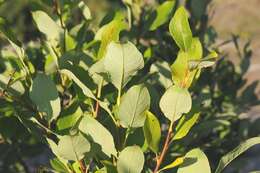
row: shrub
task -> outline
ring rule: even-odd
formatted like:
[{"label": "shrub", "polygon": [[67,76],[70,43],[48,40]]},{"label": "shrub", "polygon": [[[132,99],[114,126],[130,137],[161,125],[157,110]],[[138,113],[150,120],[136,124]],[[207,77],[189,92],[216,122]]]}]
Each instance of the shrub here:
[{"label": "shrub", "polygon": [[[101,22],[102,26],[95,33],[95,24],[92,25],[92,13],[86,4],[82,1],[54,1],[54,10],[57,18],[57,22],[44,10],[33,11],[32,15],[35,25],[42,34],[41,39],[32,43],[22,44],[8,27],[5,20],[1,18],[0,27],[2,33],[12,46],[14,51],[9,48],[2,50],[3,65],[0,83],[1,90],[1,129],[2,142],[15,146],[13,152],[22,168],[15,166],[7,169],[29,172],[23,160],[23,156],[31,154],[22,154],[20,150],[21,145],[38,147],[44,144],[48,145],[55,157],[50,159],[51,169],[45,170],[56,172],[92,172],[99,173],[103,172],[134,173],[148,172],[207,173],[212,171],[207,157],[202,150],[204,144],[190,149],[185,143],[196,142],[198,135],[188,136],[192,133],[196,134],[201,130],[211,131],[211,126],[198,126],[193,133],[193,127],[196,123],[200,124],[199,119],[204,119],[205,110],[214,112],[216,107],[206,106],[208,100],[205,95],[205,83],[201,84],[199,79],[205,69],[215,65],[220,66],[217,53],[212,46],[213,39],[209,29],[205,30],[203,23],[207,2],[202,3],[201,8],[196,9],[193,1],[187,2],[190,13],[194,17],[189,21],[189,12],[175,1],[166,1],[158,5],[155,11],[146,7],[148,2],[123,0],[125,11],[118,11],[111,16],[107,15]],[[252,146],[260,143],[260,137],[255,137],[247,140],[221,158],[218,166],[214,168],[216,173],[221,172],[232,160]],[[80,23],[74,26],[75,22],[71,21],[75,10],[81,10]],[[224,121],[220,119],[215,122],[219,128]],[[8,127],[9,122],[14,128]],[[213,96],[210,100],[215,101]]]}]

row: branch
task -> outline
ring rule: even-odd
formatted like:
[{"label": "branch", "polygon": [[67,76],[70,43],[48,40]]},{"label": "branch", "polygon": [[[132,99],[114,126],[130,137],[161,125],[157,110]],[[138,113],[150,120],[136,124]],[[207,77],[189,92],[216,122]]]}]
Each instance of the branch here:
[{"label": "branch", "polygon": [[156,166],[153,172],[153,173],[157,173],[164,158],[167,151],[169,147],[172,135],[172,127],[173,123],[172,121],[168,130],[167,136],[164,144],[163,149],[161,153],[156,160]]}]

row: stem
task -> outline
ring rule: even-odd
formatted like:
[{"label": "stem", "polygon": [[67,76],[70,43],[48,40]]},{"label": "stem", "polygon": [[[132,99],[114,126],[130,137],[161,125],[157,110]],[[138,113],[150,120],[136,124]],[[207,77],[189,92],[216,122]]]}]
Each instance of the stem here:
[{"label": "stem", "polygon": [[120,104],[121,92],[121,88],[120,90],[118,90],[117,103],[118,107]]},{"label": "stem", "polygon": [[[104,79],[102,78],[99,84],[97,94],[97,98],[98,100],[100,98],[102,90],[103,83]],[[96,103],[96,105],[94,115],[95,119],[98,115],[99,107],[99,102],[97,99]]]},{"label": "stem", "polygon": [[86,172],[86,169],[83,158],[82,160],[79,161],[81,172],[84,173]]},{"label": "stem", "polygon": [[164,158],[169,146],[171,140],[172,134],[172,129],[173,123],[172,121],[168,130],[167,136],[164,144],[163,149],[161,153],[157,159],[156,158],[157,162],[156,160],[156,166],[153,172],[153,173],[157,173]]},{"label": "stem", "polygon": [[62,27],[64,31],[63,35],[64,34],[63,44],[64,48],[64,52],[66,52],[66,27],[62,18],[62,13],[58,0],[54,0],[54,4],[56,13],[58,15],[60,22],[61,27]]}]

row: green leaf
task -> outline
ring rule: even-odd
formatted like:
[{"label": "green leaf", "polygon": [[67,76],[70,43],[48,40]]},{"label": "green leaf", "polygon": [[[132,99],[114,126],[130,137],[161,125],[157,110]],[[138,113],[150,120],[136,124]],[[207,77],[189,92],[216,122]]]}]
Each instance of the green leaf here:
[{"label": "green leaf", "polygon": [[60,102],[60,98],[59,98],[57,89],[55,83],[52,81],[50,77],[44,74],[40,73],[38,73],[34,80],[30,89],[30,97],[31,99],[37,107],[38,111],[42,113],[42,114],[46,120],[51,121],[59,116],[61,108]]},{"label": "green leaf", "polygon": [[184,161],[177,171],[177,173],[196,173],[200,172],[207,173],[211,173],[210,166],[207,158],[205,154],[200,149],[196,148],[188,152],[185,156]]},{"label": "green leaf", "polygon": [[118,117],[121,125],[125,128],[134,128],[141,127],[144,125],[146,117],[146,111],[149,110],[150,104],[150,96],[148,91],[147,88],[142,85],[137,85],[132,87],[123,95],[119,108]]},{"label": "green leaf", "polygon": [[14,82],[11,82],[9,86],[8,85],[8,89],[7,86],[10,79],[10,76],[9,78],[2,74],[0,74],[0,89],[3,90],[7,90],[5,91],[9,92],[14,95],[23,95],[25,91],[25,89],[21,82],[19,80]]},{"label": "green leaf", "polygon": [[171,169],[176,167],[180,165],[184,162],[184,157],[179,157],[171,163],[167,165],[158,171],[158,173],[164,170]]},{"label": "green leaf", "polygon": [[32,16],[39,30],[43,33],[44,33],[47,39],[48,40],[55,45],[58,43],[62,35],[63,31],[61,27],[47,14],[43,11],[39,11],[32,12]]},{"label": "green leaf", "polygon": [[106,54],[108,47],[109,44],[113,41],[117,42],[118,40],[119,42],[119,35],[121,31],[127,28],[127,24],[124,19],[120,18],[116,18],[109,23],[101,27],[96,34],[95,39],[96,40],[100,40],[101,42],[101,44],[98,53],[98,59],[99,59],[103,58]]},{"label": "green leaf", "polygon": [[187,114],[182,117],[178,123],[177,127],[176,128],[176,132],[175,132],[172,140],[177,140],[182,138],[186,136],[190,130],[196,122],[200,114],[201,113],[194,113],[191,117],[190,114]]},{"label": "green leaf", "polygon": [[111,134],[105,127],[96,120],[90,116],[85,114],[79,125],[79,129],[85,134],[88,136],[90,136],[94,142],[95,143],[100,145],[101,149],[101,151],[107,155],[109,157],[112,155],[116,156],[117,151],[116,150],[115,148],[113,136]]},{"label": "green leaf", "polygon": [[166,89],[173,85],[172,76],[171,68],[167,62],[163,61],[156,61],[156,62],[152,64],[150,68],[150,72],[149,73],[153,75],[153,79],[152,81],[160,84]]},{"label": "green leaf", "polygon": [[92,19],[91,13],[89,8],[88,7],[85,3],[86,2],[82,1],[78,4],[78,6],[81,10],[83,14],[83,16],[84,16],[86,20],[88,20]]},{"label": "green leaf", "polygon": [[161,131],[160,124],[158,120],[154,114],[148,111],[146,113],[146,118],[145,123],[143,129],[145,138],[148,145],[151,150],[155,153],[159,152],[158,151],[161,137]]},{"label": "green leaf", "polygon": [[74,104],[72,105],[68,108],[63,111],[57,122],[57,126],[58,130],[70,129],[71,128],[76,124],[79,119],[83,114],[83,113],[81,109],[77,104]]},{"label": "green leaf", "polygon": [[197,76],[200,72],[197,73],[197,71],[191,71],[194,69],[190,69],[189,62],[195,60],[193,61],[198,61],[202,58],[202,54],[203,52],[201,43],[198,38],[193,38],[192,41],[190,50],[188,52],[180,51],[179,52],[177,58],[171,67],[172,71],[172,77],[175,84],[179,86],[187,88],[192,84],[193,80],[195,77],[196,74]]},{"label": "green leaf", "polygon": [[192,33],[189,25],[188,18],[188,14],[184,7],[179,7],[175,13],[173,17],[170,22],[169,27],[170,32],[177,45],[178,45],[180,49],[184,51],[188,51],[191,45],[192,39]]},{"label": "green leaf", "polygon": [[131,78],[132,76],[136,74],[138,70],[142,69],[144,65],[144,61],[142,55],[134,45],[130,42],[125,43],[123,44],[112,42],[111,42],[108,47],[106,55],[104,61],[104,66],[106,70],[110,75],[111,81],[115,87],[119,90],[121,90]]},{"label": "green leaf", "polygon": [[63,173],[70,173],[70,169],[69,171],[67,167],[65,164],[66,163],[64,163],[57,158],[53,158],[55,159],[50,160],[50,163],[53,169],[58,172]]},{"label": "green leaf", "polygon": [[142,170],[144,165],[144,156],[142,151],[140,147],[136,146],[129,146],[131,147],[126,147],[120,154],[118,160],[117,167],[118,173],[141,173]]},{"label": "green leaf", "polygon": [[222,157],[215,172],[215,173],[219,173],[222,172],[222,171],[227,165],[241,154],[243,153],[251,147],[255,145],[260,144],[260,137],[253,137],[255,138],[251,138],[242,143],[230,152],[226,154],[226,155]]},{"label": "green leaf", "polygon": [[78,134],[74,135],[58,136],[59,140],[58,144],[49,139],[47,139],[48,142],[54,154],[59,157],[67,160],[78,161],[84,158],[85,154],[90,151],[90,144],[88,140],[79,132]]},{"label": "green leaf", "polygon": [[177,120],[181,117],[183,113],[188,113],[190,110],[192,105],[192,101],[191,96],[188,90],[184,88],[181,88],[175,85],[167,89],[166,91],[161,98],[160,103],[160,107],[165,116],[171,121],[173,122]]},{"label": "green leaf", "polygon": [[[176,3],[176,0],[168,0],[170,1],[166,1],[159,6],[158,7],[156,10],[156,13],[152,13],[152,16],[151,14],[150,18],[154,18],[155,17],[155,18],[151,25],[149,29],[152,31],[157,29],[158,27],[162,25],[168,21],[173,10]],[[156,16],[154,16],[155,14]]]},{"label": "green leaf", "polygon": [[61,72],[59,73],[64,74],[74,81],[82,90],[82,91],[84,94],[84,95],[93,99],[96,100],[96,98],[90,89],[81,82],[72,72],[66,69],[63,69],[59,71]]}]

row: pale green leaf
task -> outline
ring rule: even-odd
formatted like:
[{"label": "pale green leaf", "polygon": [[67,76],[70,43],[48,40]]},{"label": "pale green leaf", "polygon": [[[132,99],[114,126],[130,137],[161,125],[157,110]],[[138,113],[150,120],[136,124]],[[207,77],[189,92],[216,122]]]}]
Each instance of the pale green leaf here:
[{"label": "pale green leaf", "polygon": [[137,85],[132,87],[123,95],[119,108],[118,117],[121,125],[125,128],[134,128],[141,127],[144,125],[146,117],[146,111],[149,110],[150,104],[150,96],[148,91],[147,88],[142,85]]},{"label": "pale green leaf", "polygon": [[108,45],[113,41],[119,41],[119,35],[121,31],[127,28],[127,24],[124,19],[120,18],[116,18],[109,23],[101,27],[98,31],[95,36],[95,40],[100,40],[101,42],[100,47],[98,53],[98,59],[99,59],[103,58],[106,54]]},{"label": "pale green leaf", "polygon": [[166,91],[161,98],[160,103],[160,107],[165,116],[171,121],[173,122],[177,120],[181,117],[183,113],[188,113],[190,110],[192,105],[192,101],[191,96],[188,90],[184,88],[181,88],[175,85],[167,89]]},{"label": "pale green leaf", "polygon": [[66,160],[78,161],[84,158],[85,154],[90,151],[90,144],[88,140],[79,132],[78,134],[74,135],[58,136],[59,141],[58,144],[57,144],[50,139],[47,139],[48,142],[52,150],[55,155]]},{"label": "pale green leaf", "polygon": [[117,167],[118,173],[141,173],[142,170],[144,165],[144,156],[142,151],[140,147],[136,146],[129,146],[131,147],[126,147],[120,154],[118,160]]},{"label": "pale green leaf", "polygon": [[72,72],[66,69],[63,69],[59,71],[61,72],[59,73],[64,74],[74,81],[81,89],[85,96],[89,97],[95,100],[96,100],[96,98],[90,89],[79,80]]},{"label": "pale green leaf", "polygon": [[178,171],[177,169],[177,173],[211,173],[211,171],[209,163],[207,158],[205,154],[199,149],[197,148],[190,151],[185,155],[184,162],[180,165]]},{"label": "pale green leaf", "polygon": [[78,6],[81,10],[83,14],[83,16],[84,16],[86,20],[88,20],[92,19],[91,13],[89,8],[88,7],[85,3],[86,2],[82,1],[78,4]]},{"label": "pale green leaf", "polygon": [[260,144],[260,137],[253,137],[255,138],[251,138],[242,143],[230,152],[223,156],[220,161],[216,170],[215,173],[221,173],[226,166],[232,161],[247,150],[251,147],[255,145]]},{"label": "pale green leaf", "polygon": [[61,27],[47,14],[43,11],[39,11],[41,10],[32,12],[32,16],[39,30],[43,33],[44,33],[47,39],[48,40],[50,41],[55,45],[59,42],[61,37],[63,33],[63,31]]},{"label": "pale green leaf", "polygon": [[196,122],[199,117],[200,113],[194,113],[193,115],[187,114],[182,117],[178,123],[178,124],[176,128],[176,132],[175,132],[172,140],[177,140],[182,138],[186,136],[190,130]]},{"label": "pale green leaf", "polygon": [[55,84],[51,79],[50,77],[44,74],[40,73],[38,73],[36,77],[34,79],[32,85],[30,89],[30,97],[33,102],[37,107],[38,111],[42,113],[42,114],[46,120],[50,121],[57,118],[59,115],[61,108],[60,98],[59,98],[57,89]]},{"label": "pale green leaf", "polygon": [[137,73],[137,71],[143,68],[144,64],[143,56],[142,55],[135,46],[130,42],[129,42],[122,44],[114,42],[111,42],[108,47],[104,62],[104,66],[106,70],[109,74],[111,79],[111,81],[115,87],[119,90],[121,90],[131,78],[131,77]]},{"label": "pale green leaf", "polygon": [[161,132],[160,123],[154,114],[148,111],[146,113],[146,118],[145,123],[143,127],[144,135],[147,143],[150,149],[155,153],[159,152],[158,151],[161,137]]},{"label": "pale green leaf", "polygon": [[116,156],[117,151],[116,150],[115,148],[113,136],[111,134],[105,127],[96,120],[90,116],[85,114],[79,125],[79,129],[85,134],[88,136],[90,136],[94,142],[95,143],[100,145],[101,149],[101,151],[109,157],[112,155]]},{"label": "pale green leaf", "polygon": [[188,14],[185,8],[183,7],[179,7],[175,13],[173,17],[170,22],[169,27],[170,32],[173,38],[181,50],[186,51],[188,51],[190,48],[192,40],[192,33],[189,24],[188,18]]},{"label": "pale green leaf", "polygon": [[176,0],[171,0],[163,2],[160,6],[158,6],[155,13],[152,13],[150,17],[148,18],[155,18],[152,23],[149,29],[152,31],[157,29],[158,27],[162,25],[168,21],[173,10],[176,3]]}]

